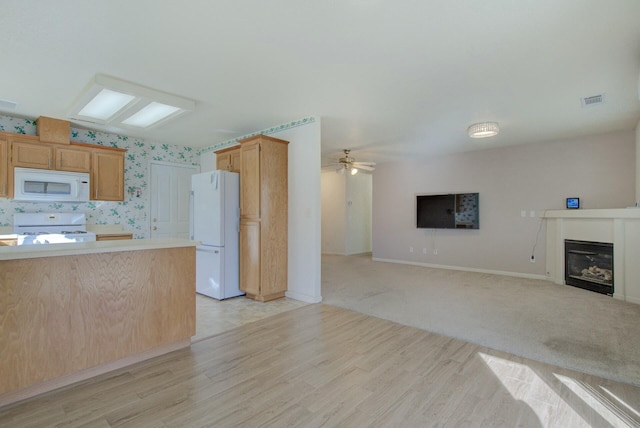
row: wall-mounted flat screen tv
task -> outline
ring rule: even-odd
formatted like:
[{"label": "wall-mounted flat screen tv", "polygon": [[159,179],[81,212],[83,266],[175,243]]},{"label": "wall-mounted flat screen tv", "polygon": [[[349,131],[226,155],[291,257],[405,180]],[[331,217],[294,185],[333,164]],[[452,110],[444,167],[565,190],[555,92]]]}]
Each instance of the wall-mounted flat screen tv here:
[{"label": "wall-mounted flat screen tv", "polygon": [[416,196],[416,214],[417,228],[436,229],[479,229],[479,193],[461,193],[459,194],[421,195]]}]

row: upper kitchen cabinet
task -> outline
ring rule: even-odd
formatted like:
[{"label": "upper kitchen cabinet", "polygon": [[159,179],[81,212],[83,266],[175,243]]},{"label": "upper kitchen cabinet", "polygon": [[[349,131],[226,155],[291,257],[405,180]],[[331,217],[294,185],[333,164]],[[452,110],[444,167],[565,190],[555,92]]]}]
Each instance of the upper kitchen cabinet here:
[{"label": "upper kitchen cabinet", "polygon": [[91,199],[105,201],[124,201],[124,165],[125,149],[111,148],[94,149],[91,154]]},{"label": "upper kitchen cabinet", "polygon": [[91,170],[91,151],[87,149],[79,148],[71,146],[54,147],[55,165],[55,169],[63,171],[80,172],[89,173]]},{"label": "upper kitchen cabinet", "polygon": [[226,170],[232,172],[240,173],[241,166],[240,165],[240,147],[236,146],[226,148],[215,152],[216,156],[216,169],[221,170]]},{"label": "upper kitchen cabinet", "polygon": [[91,164],[91,153],[80,144],[72,145],[67,145],[43,143],[36,137],[19,135],[9,138],[11,142],[11,166],[18,167],[42,169],[51,169],[64,171],[81,172],[90,172]]},{"label": "upper kitchen cabinet", "polygon": [[7,139],[0,136],[0,197],[7,197],[9,194],[8,177],[9,179],[8,170],[9,172],[8,149],[9,144]]},{"label": "upper kitchen cabinet", "polygon": [[53,145],[49,144],[42,144],[37,137],[21,135],[19,136],[11,137],[11,165],[14,167],[20,167],[42,169],[53,169]]},{"label": "upper kitchen cabinet", "polygon": [[288,142],[263,135],[258,135],[240,141],[241,145],[240,190],[241,211],[240,234],[240,288],[251,298],[261,301],[267,301],[283,297],[287,289],[288,223]]}]

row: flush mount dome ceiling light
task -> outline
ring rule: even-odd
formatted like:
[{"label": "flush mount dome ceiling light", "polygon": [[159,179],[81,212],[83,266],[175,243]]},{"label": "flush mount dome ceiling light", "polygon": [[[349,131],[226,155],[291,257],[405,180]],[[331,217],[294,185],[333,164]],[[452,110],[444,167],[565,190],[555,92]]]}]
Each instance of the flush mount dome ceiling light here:
[{"label": "flush mount dome ceiling light", "polygon": [[97,74],[89,86],[79,98],[68,114],[71,119],[106,125],[112,125],[124,128],[143,129],[159,125],[184,113],[195,109],[195,101],[159,91],[101,74]]},{"label": "flush mount dome ceiling light", "polygon": [[471,125],[468,129],[468,133],[469,137],[474,138],[485,138],[494,136],[498,134],[499,130],[498,123],[494,122],[483,122]]}]

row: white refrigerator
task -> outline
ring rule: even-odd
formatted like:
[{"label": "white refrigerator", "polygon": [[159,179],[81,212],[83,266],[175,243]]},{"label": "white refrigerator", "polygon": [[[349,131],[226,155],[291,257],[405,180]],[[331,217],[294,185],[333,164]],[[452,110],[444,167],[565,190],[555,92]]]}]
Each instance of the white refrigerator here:
[{"label": "white refrigerator", "polygon": [[245,294],[239,290],[239,173],[219,170],[192,175],[190,210],[191,215],[190,228],[190,236],[192,240],[201,241],[201,245],[196,247],[196,292],[220,300]]}]

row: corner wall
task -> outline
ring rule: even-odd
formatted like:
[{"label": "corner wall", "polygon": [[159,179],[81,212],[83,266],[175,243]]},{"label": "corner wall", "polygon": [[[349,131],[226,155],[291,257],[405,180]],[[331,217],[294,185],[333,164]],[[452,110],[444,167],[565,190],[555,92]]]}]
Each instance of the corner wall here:
[{"label": "corner wall", "polygon": [[[373,257],[377,259],[543,278],[545,277],[545,224],[539,217],[546,209],[564,209],[565,197],[581,197],[582,208],[622,208],[632,205],[634,201],[636,135],[633,130],[577,139],[470,152],[415,161],[379,164],[373,177]],[[415,198],[417,194],[458,193],[479,192],[480,230],[450,230],[416,229],[415,224]],[[533,250],[536,263],[529,262]],[[413,254],[408,250],[414,246]]]}]

